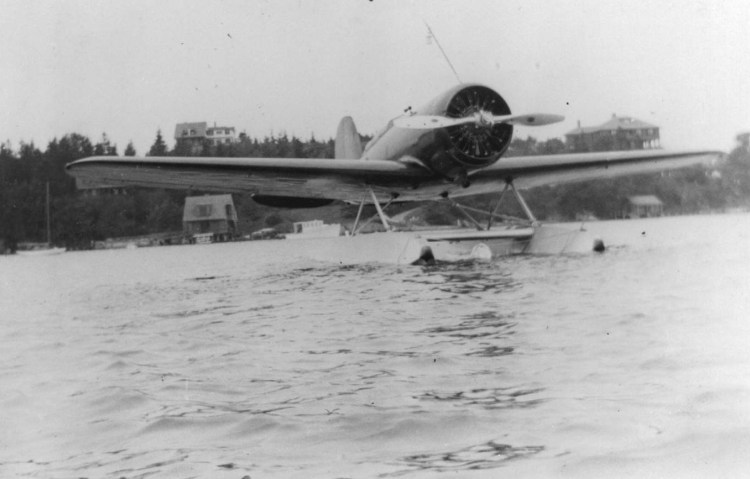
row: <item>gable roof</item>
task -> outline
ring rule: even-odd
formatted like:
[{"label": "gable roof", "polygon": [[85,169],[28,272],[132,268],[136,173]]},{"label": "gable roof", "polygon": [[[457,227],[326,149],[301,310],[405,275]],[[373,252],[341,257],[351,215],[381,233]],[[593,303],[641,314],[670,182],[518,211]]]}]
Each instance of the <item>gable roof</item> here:
[{"label": "gable roof", "polygon": [[630,117],[618,117],[614,115],[611,119],[599,126],[598,129],[603,130],[610,130],[623,129],[627,130],[657,128],[655,125]]},{"label": "gable roof", "polygon": [[[183,222],[192,221],[227,220],[237,220],[237,216],[234,207],[231,194],[224,194],[220,195],[212,195],[185,197],[185,204],[183,212]],[[231,206],[231,210],[229,216],[226,208],[227,204]]]}]

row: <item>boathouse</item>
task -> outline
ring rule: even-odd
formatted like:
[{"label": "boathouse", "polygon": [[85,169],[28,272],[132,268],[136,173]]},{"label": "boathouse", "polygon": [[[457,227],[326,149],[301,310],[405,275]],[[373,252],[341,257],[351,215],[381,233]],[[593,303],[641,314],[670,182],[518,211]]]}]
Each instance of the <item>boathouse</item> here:
[{"label": "boathouse", "polygon": [[202,238],[208,237],[213,241],[225,241],[236,237],[238,233],[237,228],[238,218],[230,193],[221,195],[211,195],[186,197],[183,215],[183,232],[189,238],[193,238],[197,235]]},{"label": "boathouse", "polygon": [[655,195],[640,195],[638,196],[632,196],[628,197],[623,212],[623,216],[627,218],[638,218],[657,217],[663,215],[663,203]]}]

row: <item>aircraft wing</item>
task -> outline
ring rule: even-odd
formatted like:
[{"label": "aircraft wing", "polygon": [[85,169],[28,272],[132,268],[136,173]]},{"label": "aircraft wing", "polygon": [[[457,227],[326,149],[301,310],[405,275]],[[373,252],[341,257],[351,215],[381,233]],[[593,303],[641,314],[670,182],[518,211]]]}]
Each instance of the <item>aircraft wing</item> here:
[{"label": "aircraft wing", "polygon": [[714,151],[672,152],[660,150],[639,150],[623,152],[606,152],[502,158],[489,167],[471,172],[469,178],[472,186],[465,188],[438,176],[412,159],[401,161],[330,159],[167,157],[91,157],[73,162],[66,167],[70,174],[87,182],[115,186],[139,186],[305,198],[331,199],[352,202],[360,202],[369,186],[380,200],[386,200],[396,194],[399,201],[420,201],[437,199],[446,193],[453,197],[498,192],[506,181],[512,180],[518,188],[522,188],[665,170],[714,161],[722,153]]},{"label": "aircraft wing", "polygon": [[628,151],[581,153],[551,155],[510,157],[503,158],[487,168],[473,172],[468,176],[473,185],[496,184],[501,181],[512,180],[517,188],[529,188],[542,185],[566,183],[628,175],[662,171],[700,164],[708,164],[719,158],[723,153],[716,151],[676,151],[654,150],[634,150]]},{"label": "aircraft wing", "polygon": [[379,197],[389,198],[392,192],[411,188],[414,184],[433,178],[433,174],[425,168],[408,162],[336,159],[188,157],[134,157],[101,156],[82,159],[66,165],[67,172],[85,183],[112,186],[137,186],[231,193],[238,193],[305,198],[331,199],[353,202],[360,201],[367,185],[371,185]]}]

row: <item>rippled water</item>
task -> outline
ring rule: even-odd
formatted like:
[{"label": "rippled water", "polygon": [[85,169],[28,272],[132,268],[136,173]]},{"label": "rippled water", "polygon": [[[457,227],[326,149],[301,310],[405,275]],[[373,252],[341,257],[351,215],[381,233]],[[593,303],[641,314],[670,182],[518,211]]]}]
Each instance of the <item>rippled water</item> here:
[{"label": "rippled water", "polygon": [[229,478],[512,477],[741,477],[750,467],[750,215],[730,215],[588,224],[612,246],[604,255],[513,257],[495,261],[414,267],[368,264],[347,267],[288,259],[276,241],[73,253],[49,257],[0,257],[0,477],[69,478],[224,477]]}]

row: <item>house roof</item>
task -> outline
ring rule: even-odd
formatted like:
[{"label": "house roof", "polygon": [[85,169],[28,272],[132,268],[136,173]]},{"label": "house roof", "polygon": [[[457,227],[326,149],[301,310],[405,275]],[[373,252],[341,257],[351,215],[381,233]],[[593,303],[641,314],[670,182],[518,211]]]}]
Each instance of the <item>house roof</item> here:
[{"label": "house roof", "polygon": [[601,129],[597,126],[592,126],[594,127],[579,127],[566,133],[565,135],[576,135],[592,133],[593,132],[598,131]]},{"label": "house roof", "polygon": [[632,204],[637,206],[641,206],[662,205],[662,201],[657,197],[653,195],[638,195],[636,196],[632,196],[628,197],[628,201]]},{"label": "house roof", "polygon": [[[183,222],[194,221],[223,220],[237,220],[237,216],[234,207],[231,194],[224,194],[222,195],[211,195],[186,197],[183,213]],[[228,215],[226,205],[231,205],[231,214]]]},{"label": "house roof", "polygon": [[566,135],[577,135],[591,133],[599,131],[609,131],[621,129],[624,130],[628,130],[649,129],[658,128],[657,126],[643,121],[641,120],[626,116],[620,117],[613,115],[608,121],[598,126],[577,128],[566,133]]},{"label": "house roof", "polygon": [[[175,139],[186,138],[201,138],[206,136],[207,122],[189,122],[187,123],[180,123],[176,125],[175,130]],[[193,133],[190,132],[193,130]],[[186,132],[186,134],[182,134]]]}]

